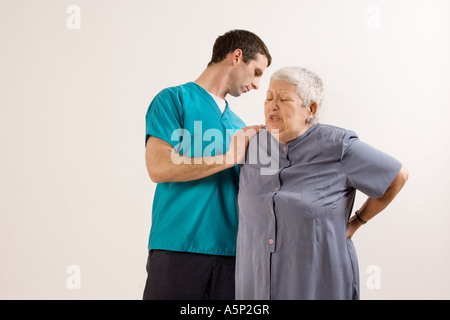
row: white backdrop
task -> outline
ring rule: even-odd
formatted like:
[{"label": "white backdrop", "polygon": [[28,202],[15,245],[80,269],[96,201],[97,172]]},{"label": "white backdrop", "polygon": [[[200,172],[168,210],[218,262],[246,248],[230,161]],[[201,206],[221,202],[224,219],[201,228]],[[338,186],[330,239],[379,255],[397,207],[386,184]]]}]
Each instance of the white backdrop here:
[{"label": "white backdrop", "polygon": [[[410,178],[402,192],[386,210],[358,231],[353,238],[359,256],[362,299],[449,299],[450,269],[450,223],[447,194],[450,187],[450,90],[450,2],[446,0],[365,0],[241,1],[61,0],[1,0],[0,5],[0,216],[0,299],[140,299],[145,281],[148,233],[150,228],[152,199],[155,186],[147,176],[144,158],[145,114],[152,97],[163,88],[195,80],[206,67],[216,37],[231,29],[240,28],[255,32],[265,41],[273,57],[273,65],[266,71],[259,91],[253,91],[239,98],[228,98],[233,110],[249,124],[263,123],[263,103],[270,76],[275,70],[288,65],[299,65],[318,72],[327,87],[320,122],[355,130],[361,139],[401,160],[410,172]],[[362,204],[366,196],[358,194],[356,207]]]}]

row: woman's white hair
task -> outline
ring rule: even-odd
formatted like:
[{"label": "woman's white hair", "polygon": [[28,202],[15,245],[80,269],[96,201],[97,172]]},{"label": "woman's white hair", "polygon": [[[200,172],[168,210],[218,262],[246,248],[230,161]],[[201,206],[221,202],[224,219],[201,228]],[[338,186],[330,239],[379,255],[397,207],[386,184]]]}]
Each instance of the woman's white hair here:
[{"label": "woman's white hair", "polygon": [[[307,107],[316,102],[319,110],[323,100],[323,83],[319,76],[313,72],[306,69],[307,68],[293,66],[282,68],[275,72],[271,77],[271,79],[276,80],[283,80],[293,84],[296,86],[297,92],[303,101],[303,107]],[[316,115],[313,121],[316,121],[318,117],[316,112]]]}]

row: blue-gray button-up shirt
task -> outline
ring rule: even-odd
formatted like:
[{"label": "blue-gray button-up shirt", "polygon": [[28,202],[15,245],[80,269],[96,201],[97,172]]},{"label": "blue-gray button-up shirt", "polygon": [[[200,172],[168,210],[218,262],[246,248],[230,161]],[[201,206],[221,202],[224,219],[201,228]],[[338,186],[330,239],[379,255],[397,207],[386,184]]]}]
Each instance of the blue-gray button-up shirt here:
[{"label": "blue-gray button-up shirt", "polygon": [[399,172],[402,164],[390,156],[360,141],[354,132],[328,125],[316,124],[301,136],[283,145],[264,129],[250,141],[245,163],[241,167],[238,201],[239,207],[239,226],[237,244],[236,279],[236,299],[359,299],[359,275],[357,257],[352,241],[346,238],[347,222],[352,211],[356,190],[360,190],[371,198],[381,197]]}]

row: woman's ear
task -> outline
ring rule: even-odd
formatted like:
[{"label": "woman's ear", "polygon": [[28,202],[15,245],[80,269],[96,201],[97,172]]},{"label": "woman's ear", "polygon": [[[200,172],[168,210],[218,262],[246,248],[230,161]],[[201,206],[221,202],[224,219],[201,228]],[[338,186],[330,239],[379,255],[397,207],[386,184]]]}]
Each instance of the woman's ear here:
[{"label": "woman's ear", "polygon": [[309,106],[309,110],[313,116],[315,116],[318,110],[318,103],[316,102],[314,102]]}]

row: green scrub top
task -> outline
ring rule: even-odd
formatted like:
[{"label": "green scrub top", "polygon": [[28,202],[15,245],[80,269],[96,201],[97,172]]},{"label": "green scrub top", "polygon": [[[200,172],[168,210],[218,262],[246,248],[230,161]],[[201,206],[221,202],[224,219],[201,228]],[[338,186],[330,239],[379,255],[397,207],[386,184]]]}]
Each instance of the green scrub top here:
[{"label": "green scrub top", "polygon": [[[238,221],[237,194],[239,183],[239,167],[235,166],[202,179],[185,182],[166,182],[157,184],[153,201],[152,218],[148,249],[155,249],[218,255],[235,255]],[[151,102],[146,115],[146,141],[151,135],[170,143],[179,154],[191,157],[213,156],[226,153],[233,133],[245,126],[244,122],[229,109],[228,101],[223,115],[210,94],[197,84],[190,82],[183,85],[163,89]]]}]

